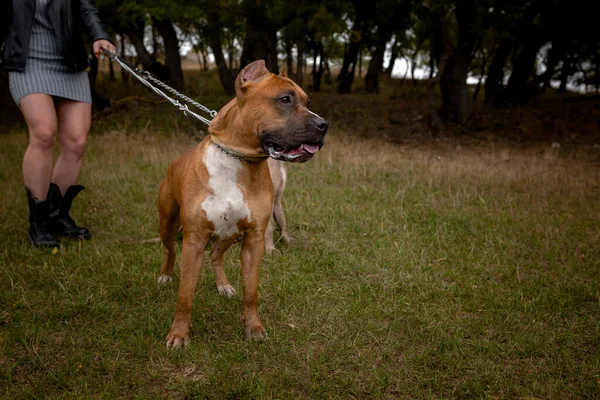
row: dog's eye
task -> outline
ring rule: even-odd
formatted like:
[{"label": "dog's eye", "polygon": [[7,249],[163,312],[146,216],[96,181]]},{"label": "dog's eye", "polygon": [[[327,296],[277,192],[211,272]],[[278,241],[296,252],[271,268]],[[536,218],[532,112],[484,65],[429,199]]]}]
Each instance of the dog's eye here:
[{"label": "dog's eye", "polygon": [[310,106],[311,102],[311,100],[309,96],[307,100],[307,105]]},{"label": "dog's eye", "polygon": [[283,96],[285,97],[281,97],[280,100],[282,103],[287,104],[291,103],[291,97],[289,96]]}]

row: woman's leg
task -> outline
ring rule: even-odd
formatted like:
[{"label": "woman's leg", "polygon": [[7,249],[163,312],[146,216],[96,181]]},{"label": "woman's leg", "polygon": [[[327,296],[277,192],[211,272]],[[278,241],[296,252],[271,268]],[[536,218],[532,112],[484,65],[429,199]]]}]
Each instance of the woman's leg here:
[{"label": "woman's leg", "polygon": [[56,104],[58,119],[58,129],[60,133],[60,153],[53,171],[51,181],[58,185],[63,195],[70,186],[76,184],[81,168],[87,140],[87,136],[91,125],[91,104],[64,99],[57,99]]},{"label": "woman's leg", "polygon": [[50,220],[51,205],[47,197],[52,171],[53,151],[57,127],[56,111],[53,100],[50,96],[43,94],[30,94],[21,99],[19,106],[27,124],[29,132],[29,143],[23,158],[23,175],[27,193],[30,214],[29,219],[29,239],[32,244],[43,247],[58,247],[60,243],[53,231]]},{"label": "woman's leg", "polygon": [[62,237],[82,239],[88,239],[92,236],[87,228],[78,226],[70,216],[71,205],[73,200],[84,187],[76,184],[81,168],[91,121],[91,104],[63,99],[58,99],[56,103],[58,122],[58,127],[60,134],[60,153],[54,168],[50,185],[49,198],[52,204],[51,222],[54,233]]},{"label": "woman's leg", "polygon": [[25,152],[23,160],[23,175],[25,185],[34,197],[40,200],[45,200],[47,194],[52,173],[53,155],[53,151],[57,129],[57,118],[53,100],[51,96],[43,94],[30,94],[21,99],[19,106],[27,124],[29,132],[29,144]]}]

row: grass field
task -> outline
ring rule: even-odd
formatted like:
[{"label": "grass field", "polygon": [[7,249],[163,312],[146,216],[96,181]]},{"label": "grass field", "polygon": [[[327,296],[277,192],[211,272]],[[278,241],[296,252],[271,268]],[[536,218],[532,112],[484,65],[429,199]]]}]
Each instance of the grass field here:
[{"label": "grass field", "polygon": [[[80,183],[88,188],[77,198],[72,215],[96,234],[92,242],[68,242],[57,252],[34,249],[26,242],[26,200],[19,167],[27,136],[18,126],[0,136],[0,277],[0,398],[245,398],[532,399],[600,398],[600,173],[597,156],[578,157],[542,144],[525,148],[506,143],[480,141],[469,145],[449,139],[426,145],[350,132],[351,120],[335,117],[326,147],[310,163],[290,166],[284,206],[294,243],[277,245],[281,254],[266,257],[261,268],[259,309],[269,336],[264,342],[244,341],[240,320],[242,300],[219,297],[208,263],[205,267],[195,300],[191,346],[171,353],[164,345],[175,307],[178,282],[160,288],[156,282],[162,258],[161,246],[138,241],[157,236],[156,191],[170,160],[199,141],[199,135],[188,135],[192,125],[181,117],[170,128],[161,125],[160,112],[176,113],[160,107],[152,117],[124,112],[96,116]],[[239,244],[227,252],[226,269],[234,287],[241,289]],[[349,108],[333,108],[330,113],[350,114]]]}]

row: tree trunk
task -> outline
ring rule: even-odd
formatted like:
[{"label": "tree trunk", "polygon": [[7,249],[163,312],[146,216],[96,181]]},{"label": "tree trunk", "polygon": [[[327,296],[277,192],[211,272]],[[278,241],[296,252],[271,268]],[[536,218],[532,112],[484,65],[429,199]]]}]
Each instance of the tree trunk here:
[{"label": "tree trunk", "polygon": [[304,55],[303,42],[299,41],[297,45],[297,59],[296,72],[296,76],[294,80],[298,85],[302,86],[303,84],[304,61]]},{"label": "tree trunk", "polygon": [[235,51],[233,35],[231,35],[230,39],[228,42],[228,50],[229,68],[232,72],[234,68]]},{"label": "tree trunk", "polygon": [[379,73],[383,71],[383,66],[385,47],[385,41],[379,41],[376,45],[371,58],[366,76],[365,77],[365,88],[367,93],[372,93],[379,94]]},{"label": "tree trunk", "polygon": [[161,80],[168,80],[169,76],[169,72],[168,68],[153,59],[151,55],[147,51],[140,36],[133,31],[129,31],[127,34],[137,53],[139,62],[141,63],[144,69],[150,72],[155,75]]},{"label": "tree trunk", "polygon": [[455,11],[458,28],[458,41],[456,47],[452,44],[445,16],[441,18],[441,41],[444,45],[444,54],[447,58],[445,67],[439,82],[442,95],[443,104],[442,113],[444,119],[460,124],[465,121],[470,111],[470,106],[467,83],[466,81],[476,39],[474,28],[476,20],[476,8],[473,0],[458,0]]},{"label": "tree trunk", "polygon": [[476,88],[473,94],[472,101],[473,106],[475,107],[477,101],[478,95],[480,91],[481,85],[485,75],[485,71],[487,64],[487,59],[482,43],[480,49],[482,55],[480,73],[480,77],[477,84]]},{"label": "tree trunk", "polygon": [[204,63],[202,59],[201,51],[198,49],[195,50],[195,51],[197,58],[200,69],[204,69]]},{"label": "tree trunk", "polygon": [[341,70],[337,78],[338,82],[337,93],[350,93],[354,79],[355,71],[359,52],[366,29],[367,22],[363,20],[364,14],[358,10],[351,32],[349,45],[345,54]]},{"label": "tree trunk", "polygon": [[513,39],[504,39],[498,46],[493,57],[489,68],[484,86],[485,90],[485,95],[484,102],[487,104],[492,104],[497,107],[501,106],[505,102],[503,101],[504,73],[504,66],[509,55],[513,47]]},{"label": "tree trunk", "polygon": [[[415,49],[413,54],[411,58],[410,67],[411,65],[411,79],[413,86],[417,86],[417,81],[415,75],[415,73],[417,65],[416,60],[418,52],[418,49]],[[407,64],[407,71],[408,69],[408,62]]]},{"label": "tree trunk", "polygon": [[293,76],[293,54],[292,56],[293,43],[290,39],[286,39],[285,44],[286,55],[286,59],[287,73],[289,77]]},{"label": "tree trunk", "polygon": [[568,58],[563,61],[563,63],[561,68],[560,79],[560,85],[557,91],[560,93],[565,93],[567,90],[568,78],[570,77],[571,73],[571,64],[569,59]]},{"label": "tree trunk", "polygon": [[600,54],[596,53],[594,57],[593,70],[593,81],[594,87],[596,92],[598,92],[600,88]]},{"label": "tree trunk", "polygon": [[109,64],[109,79],[110,81],[114,81],[116,80],[115,75],[114,66],[113,62],[109,61],[108,66]]},{"label": "tree trunk", "polygon": [[176,32],[172,23],[169,19],[159,20],[153,19],[153,23],[163,40],[165,53],[165,63],[169,73],[169,77],[168,84],[177,89],[181,89],[184,84],[184,79],[181,64],[181,59],[179,51],[179,41],[177,37]]},{"label": "tree trunk", "polygon": [[363,72],[362,74],[363,66],[363,54],[364,56],[363,49],[362,49],[359,50],[358,61],[358,77],[361,78],[362,78]]},{"label": "tree trunk", "polygon": [[[429,76],[429,80],[433,79],[435,71],[436,59],[435,59],[433,50],[430,50],[429,65],[430,69]],[[432,47],[434,46],[429,46]]]},{"label": "tree trunk", "polygon": [[[120,34],[120,41],[121,47],[120,56],[122,60],[125,60],[125,36],[124,34]],[[122,68],[120,68],[121,72],[121,78],[122,82],[126,82],[127,80],[127,76],[126,71]]]},{"label": "tree trunk", "polygon": [[444,54],[440,59],[438,63],[439,69],[435,76],[428,80],[427,85],[427,95],[428,109],[432,126],[433,126],[432,136],[437,137],[442,136],[443,132],[443,127],[442,122],[437,111],[436,98],[435,100],[434,88],[440,81],[441,77],[445,71],[446,62],[448,54]]},{"label": "tree trunk", "polygon": [[543,40],[539,36],[531,39],[525,44],[515,60],[512,67],[512,71],[505,90],[505,98],[509,103],[518,104],[525,104],[530,98],[530,92],[529,81],[534,69],[537,56],[540,48],[543,44]]},{"label": "tree trunk", "polygon": [[578,68],[581,73],[582,73],[583,77],[584,90],[586,94],[589,93],[588,86],[589,80],[587,72],[582,63],[580,63]]},{"label": "tree trunk", "polygon": [[396,39],[394,39],[394,41],[391,47],[391,53],[390,62],[388,66],[385,70],[385,74],[391,77],[393,72],[393,69],[395,65],[399,53]]},{"label": "tree trunk", "polygon": [[[524,11],[523,17],[516,21],[514,25],[515,33],[517,34],[516,43],[525,43],[512,63],[512,71],[507,84],[502,94],[503,95],[502,102],[515,103],[513,102],[521,103],[525,102],[529,99],[530,89],[528,84],[535,64],[537,54],[544,41],[544,37],[547,33],[543,26],[534,25],[535,18],[542,13],[543,9],[548,6],[549,2],[530,2]],[[513,40],[510,51],[515,48]]]},{"label": "tree trunk", "polygon": [[443,104],[442,111],[443,119],[460,124],[465,121],[470,111],[470,107],[467,84],[466,80],[469,68],[469,61],[471,60],[464,56],[460,56],[455,53],[451,53],[448,57],[448,60],[444,72],[441,76],[440,83]]},{"label": "tree trunk", "polygon": [[[324,51],[323,46],[321,41],[316,41],[318,42],[314,42],[313,55],[314,62],[313,63],[313,69],[312,73],[313,77],[313,92],[319,92],[321,85],[321,80],[324,72],[323,65],[323,60],[324,56],[323,55]],[[317,64],[317,59],[320,61]]]},{"label": "tree trunk", "polygon": [[208,52],[208,51],[206,47],[205,46],[202,50],[203,69],[206,73],[209,69]]},{"label": "tree trunk", "polygon": [[98,73],[98,69],[99,63],[98,58],[94,57],[91,57],[90,61],[90,65],[88,73],[89,84],[92,91],[96,89],[96,82]]},{"label": "tree trunk", "polygon": [[479,72],[479,81],[477,81],[477,87],[475,88],[475,92],[473,92],[473,97],[471,101],[474,107],[476,103],[477,105],[477,97],[479,96],[479,92],[481,89],[481,84],[485,75],[485,67],[487,67],[487,59],[482,46],[481,51],[482,56],[481,59],[481,69]]},{"label": "tree trunk", "polygon": [[409,66],[410,66],[411,76],[412,81],[413,79],[413,83],[416,87],[416,81],[414,78],[414,65],[410,65],[410,61],[411,60],[406,59],[407,67],[402,79],[401,86],[405,82],[409,72]]},{"label": "tree trunk", "polygon": [[323,67],[324,65],[324,79],[326,84],[331,85],[333,82],[329,65],[329,62],[327,58],[324,54]]},{"label": "tree trunk", "polygon": [[96,57],[91,57],[90,64],[90,68],[88,74],[88,78],[89,78],[92,102],[96,107],[97,110],[100,111],[110,106],[110,101],[97,93],[96,87],[96,83],[98,71],[98,66],[99,62]]},{"label": "tree trunk", "polygon": [[155,59],[157,58],[158,52],[157,34],[156,30],[154,26],[151,26],[151,30],[152,48],[152,58]]},{"label": "tree trunk", "polygon": [[220,21],[220,16],[217,9],[211,9],[208,14],[208,25],[205,30],[205,35],[213,54],[218,71],[220,81],[227,95],[233,95],[235,92],[234,78],[231,70],[227,66],[223,51],[222,38],[222,31]]}]

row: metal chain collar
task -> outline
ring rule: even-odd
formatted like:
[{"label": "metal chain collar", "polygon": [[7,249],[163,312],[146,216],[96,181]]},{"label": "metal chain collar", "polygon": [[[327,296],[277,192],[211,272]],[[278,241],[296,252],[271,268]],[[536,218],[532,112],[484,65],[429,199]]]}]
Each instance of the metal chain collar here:
[{"label": "metal chain collar", "polygon": [[209,126],[210,120],[192,111],[188,107],[188,105],[172,98],[156,87],[153,84],[168,92],[172,95],[189,104],[210,115],[211,119],[217,114],[217,111],[208,108],[200,104],[187,96],[184,95],[150,75],[150,73],[128,65],[128,64],[118,58],[116,54],[108,51],[106,49],[102,49],[103,54],[113,60],[120,64],[120,66],[131,74],[143,84],[154,92],[168,101],[184,113],[184,115],[189,115],[201,122]]}]

